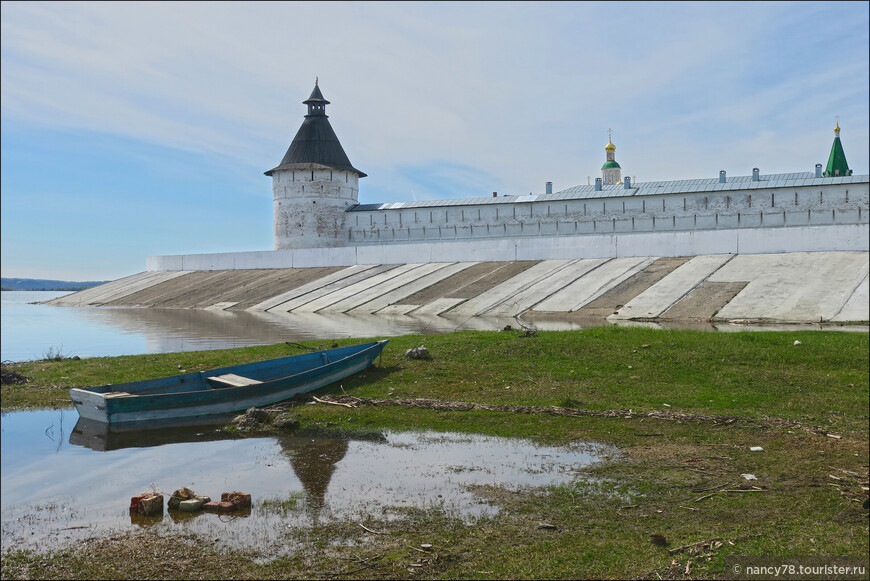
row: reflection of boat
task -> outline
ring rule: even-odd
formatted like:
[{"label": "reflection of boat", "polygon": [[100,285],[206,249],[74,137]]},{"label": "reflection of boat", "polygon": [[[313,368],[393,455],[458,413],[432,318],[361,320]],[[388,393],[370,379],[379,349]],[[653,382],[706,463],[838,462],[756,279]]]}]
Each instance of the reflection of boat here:
[{"label": "reflection of boat", "polygon": [[224,440],[242,438],[242,435],[220,429],[234,416],[230,414],[226,416],[204,416],[200,418],[165,421],[134,423],[115,425],[80,417],[70,434],[69,444],[86,447],[98,451],[106,451],[137,447],[141,448],[180,443]]},{"label": "reflection of boat", "polygon": [[387,340],[363,344],[163,378],[82,389],[70,389],[70,396],[81,417],[111,424],[214,415],[243,410],[276,402],[325,386],[371,366],[387,342]]}]

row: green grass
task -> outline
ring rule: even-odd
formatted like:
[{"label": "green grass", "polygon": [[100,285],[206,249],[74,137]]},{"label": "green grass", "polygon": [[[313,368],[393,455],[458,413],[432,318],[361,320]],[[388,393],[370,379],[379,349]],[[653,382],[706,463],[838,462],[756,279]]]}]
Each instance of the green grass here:
[{"label": "green grass", "polygon": [[[3,555],[3,578],[471,578],[725,578],[724,559],[728,556],[866,556],[869,544],[867,513],[861,507],[868,476],[869,363],[867,333],[813,332],[714,333],[605,327],[580,331],[544,332],[524,338],[517,332],[476,332],[392,338],[377,366],[319,392],[382,399],[417,398],[524,406],[559,406],[593,410],[669,411],[741,418],[730,425],[668,419],[589,416],[579,417],[484,411],[443,411],[395,406],[296,406],[302,429],[372,434],[384,429],[427,429],[525,438],[552,445],[589,441],[609,443],[616,451],[610,460],[587,469],[570,483],[549,489],[515,492],[495,487],[480,487],[476,492],[501,508],[499,515],[467,524],[435,510],[410,510],[402,519],[365,521],[368,533],[355,522],[341,522],[288,531],[288,539],[306,548],[288,557],[260,563],[245,552],[213,553],[207,540],[180,536],[164,539],[148,533],[104,539],[69,551],[40,554],[8,552]],[[27,385],[2,387],[3,410],[67,404],[66,387],[157,377],[178,372],[178,365],[189,371],[285,355],[300,351],[283,344],[237,350],[17,364],[13,368],[32,379]],[[158,556],[173,545],[191,544],[199,558],[166,562]],[[698,552],[667,553],[669,549],[714,538],[723,545]],[[294,510],[294,498],[264,501],[262,509],[277,513]],[[404,350],[425,343],[433,358],[426,361],[406,360]],[[663,533],[671,544],[663,548],[648,542],[650,533]],[[756,474],[758,481],[744,481],[742,473]],[[754,492],[730,492],[754,486],[762,489]],[[750,452],[750,446],[762,446],[765,452]],[[363,340],[340,340],[342,346]]]}]

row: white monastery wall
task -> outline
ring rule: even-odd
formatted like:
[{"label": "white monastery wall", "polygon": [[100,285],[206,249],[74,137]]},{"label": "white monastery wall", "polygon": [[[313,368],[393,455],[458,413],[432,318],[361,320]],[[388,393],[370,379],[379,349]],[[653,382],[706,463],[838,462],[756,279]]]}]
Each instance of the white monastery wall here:
[{"label": "white monastery wall", "polygon": [[628,195],[620,197],[564,200],[386,209],[347,212],[347,243],[351,245],[379,245],[411,242],[608,234],[623,233],[723,230],[739,228],[768,228],[849,224],[866,224],[868,220],[868,186],[865,182],[788,188],[759,188],[726,192],[700,192],[636,196]]},{"label": "white monastery wall", "polygon": [[207,254],[155,256],[147,258],[146,269],[154,271],[295,268],[319,266],[348,266],[358,264],[394,264],[440,262],[538,260],[554,259],[689,256],[712,254],[756,254],[827,251],[870,251],[870,228],[866,220],[861,224],[839,224],[697,230],[613,233],[582,236],[533,236],[510,238],[435,240],[427,243],[403,242],[381,245],[368,244],[334,248],[309,248],[305,249]]}]

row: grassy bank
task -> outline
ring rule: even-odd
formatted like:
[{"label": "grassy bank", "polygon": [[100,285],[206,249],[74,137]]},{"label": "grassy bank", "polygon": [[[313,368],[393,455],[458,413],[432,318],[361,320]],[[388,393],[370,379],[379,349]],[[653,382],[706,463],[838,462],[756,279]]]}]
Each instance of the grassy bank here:
[{"label": "grassy bank", "polygon": [[[336,430],[433,429],[529,438],[548,445],[590,440],[614,444],[619,451],[615,459],[587,470],[574,483],[541,491],[511,492],[489,486],[476,491],[502,506],[499,516],[467,525],[434,511],[411,511],[404,520],[364,523],[337,523],[293,533],[306,549],[291,557],[259,564],[244,553],[210,554],[207,540],[150,536],[104,539],[74,550],[44,555],[5,553],[2,577],[109,578],[533,578],[728,577],[723,564],[726,556],[867,555],[868,515],[861,507],[868,475],[868,334],[830,332],[711,333],[608,327],[572,332],[477,332],[393,338],[377,366],[319,393],[360,398],[357,407],[310,405],[296,407],[303,426]],[[2,387],[3,410],[69,405],[66,388],[155,377],[302,352],[298,347],[281,344],[236,350],[22,363],[11,367],[30,381]],[[416,398],[489,406],[458,405],[450,411],[395,404]],[[161,548],[195,546],[197,559],[160,560]],[[404,350],[423,344],[431,351],[431,360],[406,360]],[[554,406],[592,415],[547,414]],[[664,534],[667,546],[650,543],[651,534]],[[745,481],[743,473],[755,474],[759,480]],[[137,559],[124,558],[138,547]]]}]

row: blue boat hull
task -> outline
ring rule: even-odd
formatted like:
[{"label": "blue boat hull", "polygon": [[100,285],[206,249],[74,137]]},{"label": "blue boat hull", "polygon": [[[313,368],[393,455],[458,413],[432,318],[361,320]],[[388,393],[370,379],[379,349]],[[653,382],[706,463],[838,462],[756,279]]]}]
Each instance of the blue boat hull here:
[{"label": "blue boat hull", "polygon": [[[387,340],[364,344],[158,379],[81,389],[70,389],[70,396],[81,417],[110,424],[199,417],[240,411],[273,403],[326,386],[367,368],[373,364],[387,342]],[[247,385],[229,386],[226,381],[251,382]]]}]

